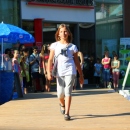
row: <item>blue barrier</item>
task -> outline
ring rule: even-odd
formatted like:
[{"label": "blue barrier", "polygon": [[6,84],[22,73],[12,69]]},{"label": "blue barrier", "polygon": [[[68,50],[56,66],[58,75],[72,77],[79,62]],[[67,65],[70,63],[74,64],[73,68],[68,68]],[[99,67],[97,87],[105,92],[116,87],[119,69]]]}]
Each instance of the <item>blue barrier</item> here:
[{"label": "blue barrier", "polygon": [[14,79],[14,73],[12,72],[4,71],[0,71],[0,104],[2,104],[11,100],[12,98],[13,93]]},{"label": "blue barrier", "polygon": [[23,95],[20,81],[19,76],[17,72],[13,73],[15,72],[5,71],[0,71],[0,104],[2,104],[9,101],[13,99],[19,98],[23,98]]}]

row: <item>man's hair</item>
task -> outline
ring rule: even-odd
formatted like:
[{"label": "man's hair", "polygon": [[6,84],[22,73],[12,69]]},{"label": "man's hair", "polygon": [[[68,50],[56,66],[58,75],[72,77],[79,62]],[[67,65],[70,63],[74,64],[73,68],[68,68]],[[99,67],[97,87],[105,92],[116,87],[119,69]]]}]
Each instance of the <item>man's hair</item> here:
[{"label": "man's hair", "polygon": [[28,52],[30,50],[27,48],[22,49],[23,52]]},{"label": "man's hair", "polygon": [[7,54],[9,50],[10,53],[11,51],[12,50],[8,48],[6,49],[5,50],[5,54]]},{"label": "man's hair", "polygon": [[33,46],[32,49],[35,50],[33,49],[38,49],[38,47],[37,46]]}]

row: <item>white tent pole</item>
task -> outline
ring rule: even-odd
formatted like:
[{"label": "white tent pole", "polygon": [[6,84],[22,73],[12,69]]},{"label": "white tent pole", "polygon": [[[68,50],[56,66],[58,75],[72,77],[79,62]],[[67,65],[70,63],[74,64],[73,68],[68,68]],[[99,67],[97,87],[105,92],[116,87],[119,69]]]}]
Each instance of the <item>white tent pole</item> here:
[{"label": "white tent pole", "polygon": [[126,79],[127,80],[130,68],[130,62],[129,62],[126,72],[123,82],[122,87],[122,89],[123,91],[126,83]]}]

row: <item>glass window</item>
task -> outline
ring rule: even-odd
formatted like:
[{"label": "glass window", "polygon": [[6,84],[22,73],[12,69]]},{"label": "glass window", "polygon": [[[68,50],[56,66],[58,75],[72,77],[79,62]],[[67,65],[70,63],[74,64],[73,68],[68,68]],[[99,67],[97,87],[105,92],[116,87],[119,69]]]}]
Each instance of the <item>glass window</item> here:
[{"label": "glass window", "polygon": [[[20,26],[21,24],[20,25],[21,20],[20,9],[20,5],[21,1],[19,0],[0,0],[0,22],[2,22],[2,21],[7,24],[12,24],[16,26]],[[8,43],[3,43],[3,52],[4,52],[6,48],[12,48],[14,44],[10,43],[6,44]],[[1,42],[0,44],[0,55],[1,53]],[[1,61],[1,56],[0,58],[0,63]]]},{"label": "glass window", "polygon": [[96,0],[96,9],[95,7],[96,13],[96,56],[100,58],[102,58],[106,49],[109,51],[109,56],[112,57],[112,51],[115,51],[118,55],[119,51],[119,42],[121,37],[123,37],[123,12],[122,1],[120,0]]},{"label": "glass window", "polygon": [[22,29],[23,29],[32,34],[33,36],[34,34],[34,21],[29,21],[23,20],[22,23]]},{"label": "glass window", "polygon": [[2,22],[7,23],[13,24],[17,26],[21,25],[20,24],[20,2],[22,1],[16,0],[0,0],[0,21],[4,21]]},{"label": "glass window", "polygon": [[122,4],[116,3],[114,4],[113,2],[112,4],[101,2],[103,3],[96,3],[96,20],[100,20],[108,18],[107,19],[113,18],[117,18],[122,16],[123,14]]}]

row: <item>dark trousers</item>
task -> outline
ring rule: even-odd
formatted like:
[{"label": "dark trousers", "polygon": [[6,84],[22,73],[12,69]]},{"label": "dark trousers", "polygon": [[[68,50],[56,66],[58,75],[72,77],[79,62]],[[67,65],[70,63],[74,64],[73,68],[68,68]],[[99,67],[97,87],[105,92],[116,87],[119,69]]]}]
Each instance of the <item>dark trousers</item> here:
[{"label": "dark trousers", "polygon": [[96,84],[100,84],[100,77],[99,76],[95,76],[95,82]]}]

